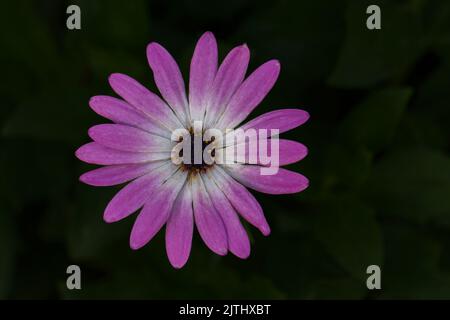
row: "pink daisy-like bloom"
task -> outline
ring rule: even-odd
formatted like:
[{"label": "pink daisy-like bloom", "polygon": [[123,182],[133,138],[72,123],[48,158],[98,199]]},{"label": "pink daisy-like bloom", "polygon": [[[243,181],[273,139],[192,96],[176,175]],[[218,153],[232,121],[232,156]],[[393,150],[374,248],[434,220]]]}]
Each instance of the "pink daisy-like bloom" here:
[{"label": "pink daisy-like bloom", "polygon": [[[183,79],[177,63],[165,48],[154,42],[147,46],[147,58],[162,98],[155,94],[127,75],[116,73],[109,77],[110,86],[123,99],[107,96],[93,96],[88,104],[96,113],[114,122],[91,127],[88,132],[93,141],[82,146],[75,153],[81,161],[104,166],[81,175],[80,181],[95,186],[110,186],[127,183],[110,201],[104,212],[104,220],[109,223],[123,219],[140,209],[130,235],[130,247],[137,250],[147,244],[164,225],[167,255],[171,264],[176,268],[184,266],[190,254],[194,224],[207,247],[218,255],[225,255],[229,251],[240,258],[247,258],[250,253],[250,242],[239,216],[260,230],[263,235],[269,235],[270,229],[260,205],[246,187],[268,194],[286,194],[299,192],[308,187],[308,180],[303,175],[281,168],[274,175],[260,175],[261,164],[244,163],[201,165],[175,164],[170,157],[175,142],[170,139],[173,131],[183,127],[192,133],[194,121],[202,121],[203,129],[214,128],[222,130],[229,128],[256,129],[277,129],[282,133],[302,125],[309,117],[307,112],[297,109],[283,109],[264,114],[242,125],[241,124],[270,91],[279,76],[280,66],[278,60],[270,60],[259,67],[245,79],[250,53],[245,44],[231,50],[218,67],[217,41],[211,32],[205,32],[198,41],[190,64],[189,93],[187,97]],[[303,159],[307,153],[306,147],[298,142],[279,139],[279,165],[286,165]]]}]

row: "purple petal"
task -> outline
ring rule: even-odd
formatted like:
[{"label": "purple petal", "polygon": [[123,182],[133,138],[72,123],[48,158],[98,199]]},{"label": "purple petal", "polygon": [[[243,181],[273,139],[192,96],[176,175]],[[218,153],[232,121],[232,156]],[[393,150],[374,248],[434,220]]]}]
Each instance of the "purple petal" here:
[{"label": "purple petal", "polygon": [[188,111],[188,104],[185,91],[185,87],[182,75],[176,62],[167,50],[158,43],[152,42],[147,47],[147,56],[149,64],[153,72],[155,82],[161,94],[178,116],[185,124],[188,119],[187,113]]},{"label": "purple petal", "polygon": [[231,50],[222,63],[219,68],[213,83],[211,90],[211,98],[207,106],[206,115],[205,126],[209,128],[215,123],[220,115],[224,110],[231,98],[243,81],[248,66],[250,54],[248,47],[246,45],[242,45]]},{"label": "purple petal", "polygon": [[220,168],[216,166],[215,170],[211,170],[211,175],[217,185],[223,192],[233,206],[245,220],[260,230],[262,234],[266,236],[270,234],[270,228],[263,213],[262,209],[258,202],[254,197],[247,189],[232,178],[224,171]]},{"label": "purple petal", "polygon": [[[236,145],[226,147],[225,149],[216,151],[217,155],[225,154],[230,155],[235,154],[236,163],[256,164],[266,166],[275,165],[275,150],[272,150],[272,143],[273,139],[265,139],[262,141],[257,138],[248,140],[246,144],[240,143]],[[297,162],[303,159],[308,154],[308,149],[301,143],[294,141],[282,139],[278,139],[278,161],[278,166],[283,166]]]},{"label": "purple petal", "polygon": [[87,163],[93,164],[104,165],[129,164],[138,163],[142,163],[161,160],[166,160],[171,158],[170,152],[156,152],[146,153],[121,151],[109,148],[95,142],[90,142],[80,147],[75,154],[77,158]]},{"label": "purple petal", "polygon": [[124,101],[113,97],[105,96],[95,96],[90,99],[89,104],[92,109],[98,114],[118,124],[129,125],[151,133],[170,138],[172,133],[168,129],[163,127],[140,111],[134,108]]},{"label": "purple petal", "polygon": [[118,73],[115,73],[109,76],[109,82],[114,91],[131,105],[171,131],[175,129],[183,127],[179,120],[169,106],[159,97],[140,84],[139,82],[126,75]]},{"label": "purple petal", "polygon": [[130,237],[130,247],[135,250],[141,248],[151,240],[161,228],[166,223],[175,201],[186,180],[187,174],[188,173],[179,171],[173,176],[162,184],[148,200],[145,204],[144,207],[138,216],[133,226]]},{"label": "purple petal", "polygon": [[225,226],[228,238],[228,247],[231,252],[240,258],[245,259],[250,255],[250,242],[247,233],[242,225],[236,212],[222,191],[217,186],[215,182],[203,173],[202,179],[213,204],[217,211],[220,215]]},{"label": "purple petal", "polygon": [[227,252],[227,236],[224,224],[220,216],[215,209],[208,195],[202,180],[199,175],[191,177],[192,185],[192,190],[193,204],[195,223],[202,239],[209,249],[220,255],[225,255]]},{"label": "purple petal", "polygon": [[254,130],[265,129],[269,130],[272,129],[278,129],[280,134],[284,132],[288,131],[301,125],[306,122],[309,118],[308,112],[298,109],[283,109],[266,113],[248,122],[241,127],[244,131],[250,129],[256,129]]},{"label": "purple petal", "polygon": [[194,226],[194,222],[192,204],[192,198],[190,186],[186,185],[180,192],[175,202],[166,226],[166,232],[165,237],[166,245],[166,249],[169,260],[173,267],[178,268],[183,267],[188,260],[191,248]]},{"label": "purple petal", "polygon": [[264,98],[270,90],[271,90],[277,79],[280,71],[280,63],[276,60],[271,60],[262,65],[251,74],[242,84],[233,96],[226,109],[221,120],[218,123],[217,128],[233,128],[243,121]]},{"label": "purple petal", "polygon": [[[298,142],[290,140],[279,139],[279,165],[282,166],[294,163],[299,161],[303,159],[308,154],[308,150],[306,146]],[[271,151],[269,146],[269,148],[269,154]]]},{"label": "purple petal", "polygon": [[246,186],[260,192],[271,194],[288,194],[300,192],[307,188],[309,183],[308,179],[302,175],[298,173],[281,168],[278,168],[278,173],[271,175],[261,175],[261,168],[263,167],[252,165],[231,165],[226,167],[227,172],[229,172],[231,176]]},{"label": "purple petal", "polygon": [[291,164],[299,161],[305,158],[308,153],[307,147],[301,143],[295,141],[280,139],[279,151],[280,155],[280,166]]},{"label": "purple petal", "polygon": [[143,206],[145,202],[149,200],[151,195],[155,192],[160,189],[162,183],[166,179],[177,169],[172,164],[167,163],[145,175],[140,177],[128,184],[117,193],[108,204],[104,213],[104,220],[109,223],[118,221],[128,216]]},{"label": "purple petal", "polygon": [[203,120],[207,100],[209,99],[210,89],[215,77],[217,70],[217,60],[218,52],[216,40],[214,36],[211,32],[207,32],[202,35],[197,44],[191,61],[190,69],[189,92],[189,102],[192,120]]},{"label": "purple petal", "polygon": [[161,166],[161,162],[149,162],[151,163],[137,164],[133,164],[115,165],[102,167],[85,173],[80,177],[80,181],[93,186],[111,186],[124,183],[134,179],[143,175],[149,172],[155,168]]},{"label": "purple petal", "polygon": [[171,141],[167,139],[130,126],[117,124],[102,124],[91,127],[88,132],[89,136],[96,142],[109,148],[123,151],[134,152],[170,152],[173,147]]}]

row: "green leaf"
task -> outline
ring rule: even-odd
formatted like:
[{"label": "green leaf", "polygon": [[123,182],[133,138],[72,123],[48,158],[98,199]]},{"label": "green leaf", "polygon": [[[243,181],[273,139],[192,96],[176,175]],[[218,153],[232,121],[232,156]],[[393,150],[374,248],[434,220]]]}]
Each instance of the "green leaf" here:
[{"label": "green leaf", "polygon": [[38,94],[25,97],[10,115],[4,124],[1,135],[10,138],[26,138],[34,140],[46,140],[73,143],[75,151],[75,144],[87,139],[85,131],[88,126],[90,118],[94,119],[94,114],[88,106],[88,102],[89,98],[85,91],[78,88],[73,89],[59,85],[54,82],[53,86],[45,87]]},{"label": "green leaf", "polygon": [[391,142],[401,118],[405,110],[412,93],[409,88],[389,88],[373,93],[351,111],[341,124],[340,131],[344,140],[350,144],[366,146],[370,150],[374,152],[378,152]]},{"label": "green leaf", "polygon": [[423,14],[424,27],[426,32],[427,37],[432,45],[439,46],[443,44],[449,44],[450,26],[450,4],[448,1],[432,0],[428,0],[426,1],[422,1],[423,5],[420,9]]},{"label": "green leaf", "polygon": [[36,82],[43,81],[58,72],[61,62],[58,55],[57,46],[55,39],[50,32],[50,29],[46,20],[41,18],[35,11],[35,3],[24,0],[18,0],[7,4],[8,8],[2,11],[2,15],[0,19],[0,34],[3,49],[0,53],[0,59],[5,59],[8,63],[19,63],[26,66],[29,72],[24,80],[33,76],[37,77]]},{"label": "green leaf", "polygon": [[447,138],[450,136],[450,126],[448,125],[450,121],[450,108],[448,108],[448,102],[450,99],[450,80],[448,76],[450,72],[450,46],[445,56],[441,57],[442,63],[421,85],[418,90],[416,99],[414,101],[413,107],[425,117],[425,120],[430,119],[432,120],[436,130],[442,130]]},{"label": "green leaf", "polygon": [[375,218],[373,210],[359,200],[353,197],[341,196],[322,200],[322,204],[318,204],[321,210],[315,222],[315,229],[314,233],[316,237],[324,246],[329,253],[346,271],[356,278],[361,279],[365,279],[367,266],[374,264],[378,265],[382,265],[383,259],[383,244],[379,224]]},{"label": "green leaf", "polygon": [[399,146],[406,147],[427,146],[425,147],[436,149],[445,149],[447,145],[450,132],[446,125],[449,121],[445,122],[445,117],[440,118],[436,113],[431,113],[426,110],[420,110],[416,109],[408,112],[403,118],[399,125],[394,139],[392,145],[395,147]]},{"label": "green leaf", "polygon": [[16,208],[21,208],[29,204],[33,204],[37,201],[47,201],[57,199],[65,199],[72,182],[76,181],[76,176],[70,171],[74,169],[70,165],[74,160],[73,149],[68,148],[57,143],[30,142],[22,140],[17,140],[13,139],[9,140],[5,140],[1,145],[3,151],[0,155],[0,162],[4,167],[1,180],[4,185],[1,185],[3,190],[2,194],[7,200],[3,201],[9,203]]},{"label": "green leaf", "polygon": [[450,158],[436,151],[425,148],[409,148],[399,150],[385,157],[374,167],[367,189],[367,194],[380,213],[399,216],[418,222],[425,222],[432,221],[446,225],[450,225]]},{"label": "green leaf", "polygon": [[367,289],[364,281],[359,280],[352,278],[348,277],[346,278],[331,278],[323,279],[316,284],[314,291],[310,298],[313,299],[362,299],[367,293]]},{"label": "green leaf", "polygon": [[93,44],[105,46],[110,48],[139,47],[145,54],[145,47],[147,43],[142,43],[143,40],[149,41],[148,36],[152,21],[148,16],[149,10],[147,1],[143,0],[138,0],[130,2],[125,5],[121,0],[112,0],[106,5],[93,1],[82,0],[79,5],[82,10],[82,28],[76,32],[84,33],[86,38]]},{"label": "green leaf", "polygon": [[14,259],[16,248],[16,244],[14,232],[15,227],[12,220],[11,216],[11,212],[3,205],[1,205],[0,210],[0,280],[0,299],[3,299],[7,297],[10,290],[11,282],[14,271]]},{"label": "green leaf", "polygon": [[[361,147],[351,148],[344,144],[334,144],[330,145],[324,158],[325,159],[322,172],[325,190],[329,191],[336,187],[344,187],[351,190],[359,189],[364,182],[369,177],[372,164],[372,153],[365,148]],[[333,158],[333,161],[328,160]]]},{"label": "green leaf", "polygon": [[[99,80],[106,88],[107,84],[107,80],[109,75],[115,72],[121,72],[129,75],[136,79],[141,78],[148,79],[149,77],[150,71],[147,65],[147,62],[144,51],[141,55],[132,55],[123,51],[115,50],[106,50],[99,47],[92,47],[88,49],[88,58],[90,62],[92,70]],[[145,86],[150,86],[146,82]]]},{"label": "green leaf", "polygon": [[343,44],[337,64],[328,82],[335,86],[349,88],[363,88],[376,84],[385,79],[402,74],[420,55],[423,51],[425,46],[423,39],[420,16],[414,6],[406,5],[400,2],[388,1],[377,1],[377,5],[381,8],[381,30],[369,30],[366,26],[366,20],[369,16],[366,12],[367,7],[374,1],[349,0],[347,8],[347,36]]},{"label": "green leaf", "polygon": [[382,289],[379,293],[379,298],[384,299],[448,299],[450,296],[450,275],[442,272],[439,265],[440,259],[443,253],[441,244],[428,233],[412,227],[407,227],[397,224],[392,224],[385,229],[386,247],[386,261],[385,266],[381,268],[381,283]]},{"label": "green leaf", "polygon": [[[239,39],[244,39],[249,45],[252,51],[257,54],[252,63],[260,63],[269,56],[279,59],[282,65],[281,81],[294,83],[293,90],[285,90],[279,93],[285,101],[292,97],[292,102],[299,103],[299,94],[305,95],[310,94],[311,86],[326,79],[331,72],[335,63],[341,39],[344,35],[344,7],[337,1],[318,0],[314,1],[283,1],[273,2],[261,9],[259,13],[253,16],[243,25],[242,30],[239,34]],[[271,94],[276,94],[276,90]]]},{"label": "green leaf", "polygon": [[135,220],[131,217],[123,223],[109,224],[103,221],[103,212],[112,196],[119,189],[113,190],[95,190],[87,186],[80,186],[77,191],[75,199],[69,206],[67,215],[68,225],[66,235],[69,256],[73,259],[78,260],[92,260],[109,254],[114,246],[128,247],[128,236],[131,229],[130,223]]}]

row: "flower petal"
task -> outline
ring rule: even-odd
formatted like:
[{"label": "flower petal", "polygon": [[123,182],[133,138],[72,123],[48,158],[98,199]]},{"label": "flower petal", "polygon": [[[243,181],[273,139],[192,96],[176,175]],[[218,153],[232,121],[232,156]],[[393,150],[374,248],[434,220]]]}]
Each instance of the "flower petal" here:
[{"label": "flower petal", "polygon": [[149,172],[158,167],[162,164],[159,160],[155,162],[140,164],[133,164],[115,165],[102,167],[91,171],[87,172],[80,176],[80,181],[93,186],[111,186],[121,184],[127,182],[143,175]]},{"label": "flower petal", "polygon": [[190,69],[189,92],[189,103],[192,120],[198,120],[203,121],[204,111],[205,113],[206,103],[209,98],[211,86],[214,80],[217,70],[217,60],[218,52],[216,39],[211,32],[207,32],[202,35],[197,44],[191,61]]},{"label": "flower petal", "polygon": [[213,206],[200,176],[197,174],[196,176],[192,176],[191,180],[192,184],[192,190],[193,204],[195,223],[202,239],[209,249],[220,255],[225,255],[227,252],[227,236],[224,224],[220,216]]},{"label": "flower petal", "polygon": [[262,234],[266,236],[270,234],[270,228],[267,222],[262,209],[255,197],[243,186],[231,177],[224,171],[220,167],[216,166],[214,170],[210,170],[210,174],[216,184],[223,192],[233,206],[245,220],[260,230]]},{"label": "flower petal", "polygon": [[241,127],[244,131],[249,129],[253,129],[257,130],[264,129],[270,130],[271,129],[278,129],[280,134],[284,132],[288,131],[301,125],[305,123],[309,118],[308,112],[298,109],[282,109],[280,110],[272,111],[264,114],[248,122]]},{"label": "flower petal", "polygon": [[158,188],[152,195],[145,204],[144,207],[137,217],[132,229],[130,237],[130,247],[135,250],[141,248],[151,240],[161,228],[166,223],[175,201],[186,180],[187,172],[180,170],[172,176],[160,186]]},{"label": "flower petal", "polygon": [[88,132],[89,136],[96,142],[109,148],[131,152],[170,152],[173,147],[171,141],[163,137],[151,134],[140,129],[125,125],[117,124],[103,124],[99,125],[96,125],[90,128]]},{"label": "flower petal", "polygon": [[182,122],[187,124],[188,118],[188,104],[185,91],[185,87],[181,72],[176,62],[167,50],[158,43],[152,42],[147,47],[147,58],[154,75],[155,82],[161,94],[166,101],[172,108]]},{"label": "flower petal", "polygon": [[270,60],[262,65],[251,74],[242,84],[232,98],[217,125],[219,129],[233,128],[242,122],[264,98],[270,90],[271,90],[277,79],[280,71],[280,63],[276,60]]},{"label": "flower petal", "polygon": [[307,147],[301,143],[295,141],[283,139],[279,139],[279,165],[282,166],[290,164],[295,163],[305,158],[308,153]]},{"label": "flower petal", "polygon": [[153,193],[160,189],[162,183],[176,171],[176,167],[170,163],[166,163],[145,175],[140,177],[123,187],[112,199],[108,204],[104,212],[104,220],[109,223],[118,221],[128,216],[143,206]]},{"label": "flower petal", "polygon": [[309,183],[308,179],[302,175],[298,173],[281,168],[278,168],[277,174],[269,175],[261,175],[261,166],[251,165],[231,165],[224,167],[230,175],[244,185],[260,192],[271,194],[287,194],[300,192],[307,188]]},{"label": "flower petal", "polygon": [[194,225],[194,221],[192,203],[192,198],[190,185],[186,184],[180,192],[175,202],[166,226],[165,243],[166,241],[166,250],[170,263],[176,268],[180,268],[184,266],[189,257],[191,248]]},{"label": "flower petal", "polygon": [[245,45],[241,45],[231,50],[225,58],[218,70],[212,86],[210,99],[206,109],[205,128],[211,128],[225,109],[226,106],[237,89],[241,84],[245,76],[249,61],[250,53],[248,47]]},{"label": "flower petal", "polygon": [[77,158],[87,163],[93,164],[104,165],[129,164],[136,163],[142,163],[163,160],[171,159],[171,152],[153,152],[149,153],[120,151],[106,147],[96,142],[90,142],[80,147],[75,154]]},{"label": "flower petal", "polygon": [[[247,142],[229,146],[223,149],[216,150],[216,157],[224,157],[228,164],[233,163],[258,164],[258,165],[269,166],[274,165],[283,166],[297,162],[303,159],[308,153],[307,147],[298,142],[284,139],[265,139],[261,140],[257,138],[248,140]],[[273,145],[271,144],[277,140],[279,141]],[[278,146],[277,150],[271,148]],[[233,154],[235,158],[231,158]]]},{"label": "flower petal", "polygon": [[168,129],[163,127],[151,118],[140,111],[131,106],[126,102],[120,99],[108,96],[95,96],[90,99],[89,104],[92,109],[98,114],[118,124],[129,125],[170,139],[171,133]]},{"label": "flower petal", "polygon": [[159,97],[140,84],[139,82],[126,75],[118,73],[110,74],[109,83],[114,91],[131,105],[171,131],[183,127],[180,121],[168,105]]},{"label": "flower petal", "polygon": [[242,225],[236,212],[222,191],[218,187],[214,181],[208,176],[202,173],[202,179],[205,185],[207,191],[214,206],[221,217],[226,229],[228,241],[228,247],[231,252],[240,258],[245,259],[250,255],[250,242],[247,233]]}]

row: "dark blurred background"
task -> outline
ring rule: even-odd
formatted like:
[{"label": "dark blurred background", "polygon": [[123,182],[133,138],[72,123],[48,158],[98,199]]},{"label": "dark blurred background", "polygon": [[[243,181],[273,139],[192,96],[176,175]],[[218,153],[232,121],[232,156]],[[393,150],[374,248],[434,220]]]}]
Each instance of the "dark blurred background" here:
[{"label": "dark blurred background", "polygon": [[[450,2],[417,0],[391,1],[298,1],[238,0],[216,1],[31,1],[15,0],[2,4],[0,24],[1,43],[0,176],[0,298],[163,298],[387,299],[396,298],[450,298],[450,160],[449,156],[450,92]],[[272,234],[266,239],[253,228],[248,228],[252,241],[252,255],[245,262],[231,255],[220,257],[207,250],[196,233],[190,261],[181,271],[173,269],[166,258],[163,231],[148,245],[137,252],[128,248],[128,237],[135,216],[110,226],[102,221],[103,210],[118,188],[92,188],[77,181],[80,174],[95,167],[80,163],[73,153],[82,144],[88,142],[87,129],[94,124],[105,122],[88,107],[89,97],[99,94],[113,94],[106,80],[112,72],[127,73],[155,91],[151,72],[146,61],[145,48],[150,41],[159,41],[175,56],[186,78],[193,49],[199,36],[206,30],[213,31],[218,39],[221,58],[235,45],[247,43],[252,53],[250,70],[272,57],[281,60],[282,71],[277,85],[252,116],[284,107],[298,107],[312,114],[309,123],[283,136],[303,142],[310,148],[309,157],[290,168],[306,175],[311,181],[310,188],[301,194],[277,196],[256,194],[272,227]],[[80,265],[82,272],[82,291],[66,289],[66,267],[71,264]],[[382,30],[366,29],[366,8],[370,3],[381,6]],[[366,267],[373,264],[380,265],[382,290],[369,291],[366,287]],[[81,6],[81,30],[66,29],[66,9],[71,3]]]}]

